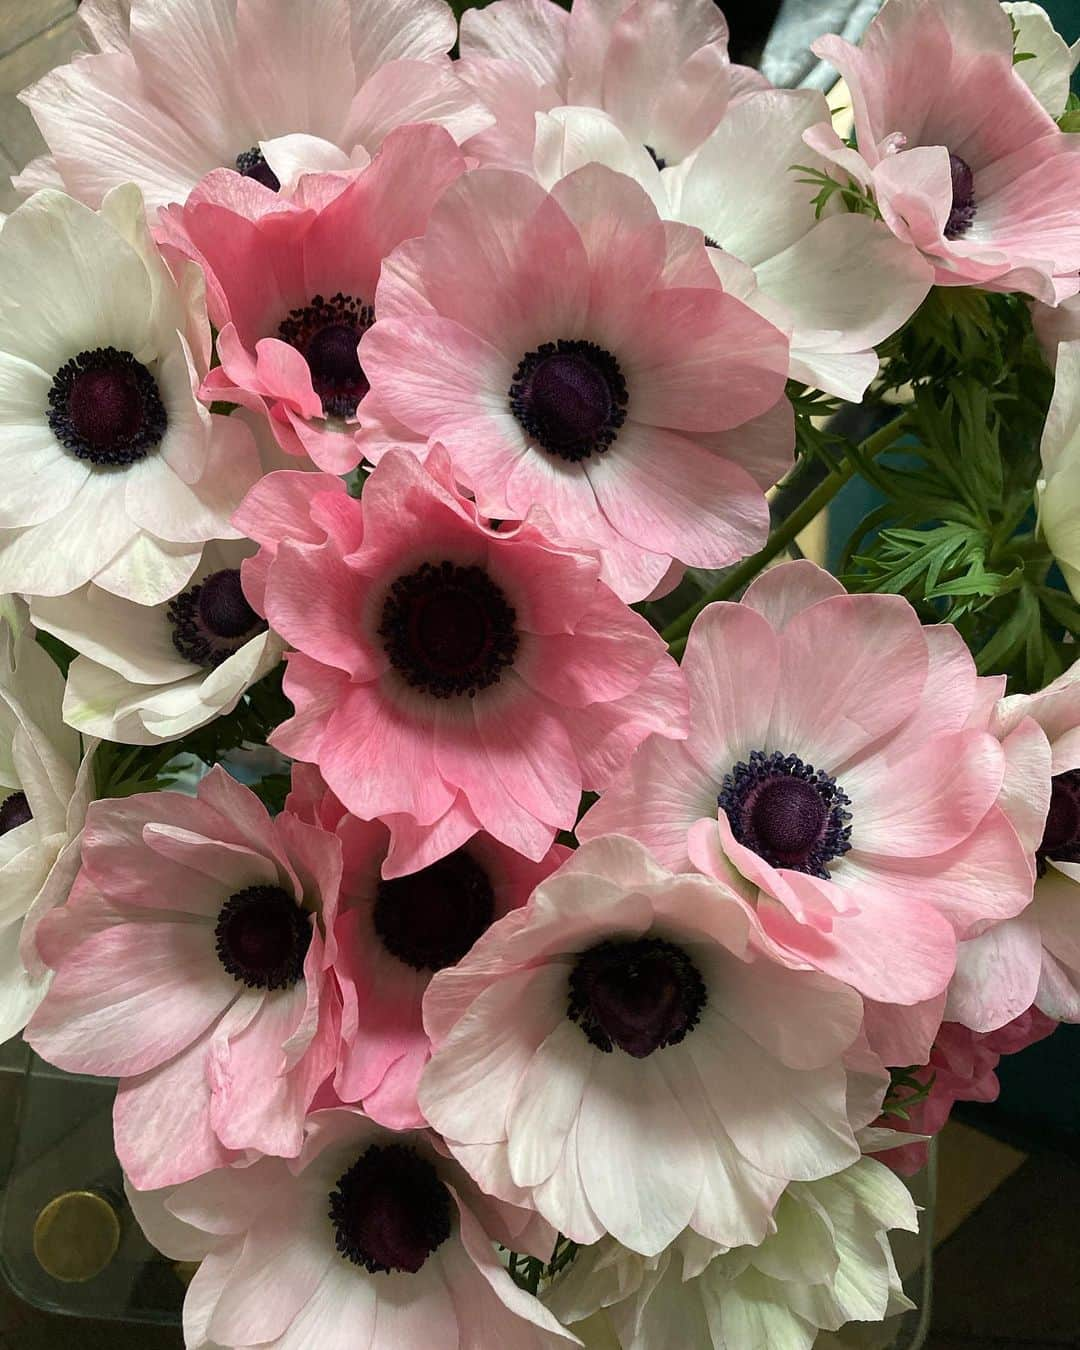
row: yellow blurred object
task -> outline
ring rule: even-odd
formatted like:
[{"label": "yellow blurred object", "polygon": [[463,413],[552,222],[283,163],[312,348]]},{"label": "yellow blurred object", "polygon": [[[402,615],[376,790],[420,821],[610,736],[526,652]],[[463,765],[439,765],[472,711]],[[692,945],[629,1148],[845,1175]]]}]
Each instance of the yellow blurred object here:
[{"label": "yellow blurred object", "polygon": [[40,1211],[33,1230],[33,1251],[41,1267],[56,1280],[66,1283],[83,1283],[95,1278],[110,1264],[118,1248],[121,1235],[120,1220],[113,1206],[103,1196],[91,1191],[72,1191],[57,1196]]}]

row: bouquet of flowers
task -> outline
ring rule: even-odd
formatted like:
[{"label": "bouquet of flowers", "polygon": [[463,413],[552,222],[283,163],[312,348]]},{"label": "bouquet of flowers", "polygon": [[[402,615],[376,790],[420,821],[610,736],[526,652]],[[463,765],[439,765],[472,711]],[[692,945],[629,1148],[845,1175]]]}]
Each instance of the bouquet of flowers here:
[{"label": "bouquet of flowers", "polygon": [[[844,77],[839,98],[777,88],[729,59],[725,18],[710,0],[500,0],[458,16],[440,0],[84,0],[86,51],[23,92],[49,149],[15,180],[27,197],[0,231],[0,874],[3,878],[2,1027],[62,1069],[117,1078],[115,1144],[138,1220],[163,1253],[199,1263],[184,1306],[188,1350],[548,1350],[581,1343],[635,1350],[799,1350],[851,1320],[877,1322],[908,1306],[887,1236],[919,1222],[905,1183],[957,1099],[991,1099],[998,1060],[1080,1014],[1080,183],[1080,106],[1068,90],[1076,58],[1037,5],[986,0],[887,0],[859,47],[826,35],[814,49]],[[802,555],[803,531],[853,479],[865,484],[864,511],[828,571]]]}]

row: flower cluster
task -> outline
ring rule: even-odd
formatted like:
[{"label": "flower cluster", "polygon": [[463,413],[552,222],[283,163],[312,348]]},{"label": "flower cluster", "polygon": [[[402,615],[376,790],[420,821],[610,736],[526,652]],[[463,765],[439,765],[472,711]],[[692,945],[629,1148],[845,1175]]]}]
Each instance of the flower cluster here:
[{"label": "flower cluster", "polygon": [[[815,48],[847,78],[855,131],[843,140],[821,94],[779,89],[728,58],[726,21],[711,0],[496,0],[458,19],[442,0],[84,0],[79,17],[89,50],[23,92],[49,149],[15,180],[27,196],[0,232],[0,874],[0,1022],[61,1070],[118,1078],[113,1137],[138,1222],[170,1257],[201,1262],[183,1310],[187,1350],[549,1350],[582,1343],[574,1326],[601,1312],[624,1350],[800,1348],[851,1320],[880,1321],[908,1308],[887,1235],[918,1224],[903,1181],[957,1100],[993,1098],[997,1059],[1080,1017],[1080,664],[1071,668],[1080,599],[1080,134],[1065,129],[1072,54],[1037,7],[986,0],[887,0],[859,48],[827,36]],[[830,571],[785,550],[856,471],[915,515]],[[869,439],[848,441],[843,404],[864,404]],[[925,469],[889,457],[905,439]],[[913,571],[898,549],[930,549]]]}]

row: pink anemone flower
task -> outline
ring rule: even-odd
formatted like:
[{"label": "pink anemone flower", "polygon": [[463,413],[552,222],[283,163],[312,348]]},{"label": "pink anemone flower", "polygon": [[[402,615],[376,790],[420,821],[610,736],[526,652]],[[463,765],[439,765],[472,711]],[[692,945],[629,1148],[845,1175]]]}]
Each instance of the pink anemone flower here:
[{"label": "pink anemone flower", "polygon": [[531,893],[570,853],[557,844],[537,864],[481,832],[451,853],[407,875],[386,878],[381,874],[390,848],[391,833],[381,821],[365,822],[349,815],[312,766],[296,764],[287,809],[337,834],[343,846],[344,865],[341,900],[335,925],[336,954],[334,967],[342,997],[341,1052],[333,1087],[341,1102],[361,1104],[367,1116],[392,1129],[418,1128],[425,1124],[416,1101],[417,1084],[431,1053],[422,1018],[422,997],[434,973],[461,960],[491,924],[525,903]]},{"label": "pink anemone flower", "polygon": [[861,1031],[862,1002],[851,989],[815,971],[791,969],[770,960],[756,944],[753,913],[731,890],[703,876],[671,875],[629,838],[612,836],[585,844],[535,892],[528,905],[494,924],[459,965],[436,974],[425,997],[423,1017],[436,1051],[420,1083],[420,1107],[482,1189],[508,1202],[529,1205],[572,1240],[592,1244],[607,1233],[641,1255],[654,1256],[687,1229],[724,1248],[762,1242],[787,1182],[831,1176],[860,1157],[847,1104],[847,1076],[841,1057]]},{"label": "pink anemone flower", "polygon": [[790,465],[793,447],[792,409],[784,395],[790,348],[784,334],[722,288],[699,230],[662,221],[644,189],[623,175],[590,163],[546,191],[531,178],[504,170],[480,169],[461,176],[434,206],[425,236],[402,245],[386,262],[376,297],[376,322],[361,339],[360,359],[372,389],[362,405],[359,444],[373,461],[395,444],[441,442],[449,451],[457,478],[474,493],[481,512],[496,519],[522,519],[533,506],[543,506],[562,537],[598,548],[606,582],[626,601],[645,599],[677,566],[722,566],[758,549],[768,534],[765,492]]},{"label": "pink anemone flower", "polygon": [[369,388],[356,351],[360,338],[373,321],[376,288],[383,259],[402,241],[423,232],[433,203],[465,167],[465,160],[445,129],[422,125],[392,132],[370,166],[352,175],[307,175],[288,201],[266,187],[223,170],[208,175],[185,202],[162,213],[159,238],[165,247],[200,264],[206,276],[209,314],[217,330],[220,365],[211,370],[202,388],[205,398],[240,402],[265,417],[283,451],[309,457],[328,472],[345,473],[360,463],[355,439],[357,406]]},{"label": "pink anemone flower", "polygon": [[325,973],[324,934],[332,929],[341,875],[341,846],[335,837],[283,812],[272,820],[258,798],[217,767],[200,785],[196,799],[172,791],[92,804],[84,832],[82,869],[68,903],[45,916],[37,930],[37,949],[55,974],[25,1036],[43,1057],[68,1071],[121,1078],[114,1114],[115,1150],[129,1176],[144,1189],[173,1184],[232,1162],[249,1150],[294,1158],[303,1146],[303,1121],[317,1091],[336,1063],[339,1020],[336,986]]},{"label": "pink anemone flower", "polygon": [[718,124],[733,99],[769,84],[758,72],[731,63],[728,54],[728,24],[713,0],[576,0],[569,13],[551,0],[497,0],[486,7],[466,10],[461,23],[459,73],[495,116],[494,125],[471,139],[469,149],[488,163],[525,169],[531,164],[536,114],[565,104],[604,109],[637,144],[646,147],[659,164],[675,164],[691,154]]},{"label": "pink anemone flower", "polygon": [[53,70],[22,93],[51,153],[31,163],[16,182],[28,192],[42,186],[58,186],[94,206],[117,184],[136,182],[151,208],[184,201],[196,184],[215,168],[229,168],[274,190],[291,185],[301,171],[347,169],[367,162],[394,127],[421,122],[441,123],[460,141],[490,125],[491,116],[456,74],[446,54],[455,42],[456,20],[446,0],[212,0],[131,0],[129,14],[113,0],[87,0],[80,13],[91,42],[100,49]]},{"label": "pink anemone flower", "polygon": [[858,154],[845,148],[827,125],[808,134],[808,141],[873,190],[884,220],[899,237],[917,247],[933,265],[938,285],[972,285],[995,291],[1022,291],[1051,304],[1077,293],[1080,264],[1080,217],[1074,205],[1080,194],[1080,135],[1062,133],[1015,66],[1011,19],[997,0],[888,0],[857,48],[837,36],[824,36],[812,45],[815,53],[836,67],[848,82],[855,114]]},{"label": "pink anemone flower", "polygon": [[922,628],[911,606],[898,596],[848,596],[834,579],[810,562],[780,565],[756,580],[740,604],[713,604],[697,619],[682,664],[690,689],[690,736],[678,744],[651,738],[578,826],[581,839],[618,831],[642,840],[666,866],[684,870],[692,865],[725,880],[754,904],[766,933],[787,952],[853,985],[895,1020],[909,1007],[937,1026],[943,992],[954,970],[957,938],[972,937],[1029,905],[1033,879],[1030,858],[1015,826],[998,803],[1006,757],[987,726],[999,683],[979,680],[969,653],[952,627]]},{"label": "pink anemone flower", "polygon": [[[264,589],[265,614],[274,630],[296,649],[286,656],[285,690],[297,714],[273,733],[271,743],[294,758],[318,765],[327,783],[352,815],[385,821],[393,837],[393,874],[400,876],[453,851],[481,830],[537,862],[546,856],[557,830],[573,828],[582,790],[602,787],[647,734],[684,735],[686,692],[680,672],[656,632],[603,585],[594,554],[549,542],[538,518],[502,527],[491,523],[456,490],[446,455],[438,448],[424,465],[407,450],[389,453],[367,481],[360,501],[342,494],[331,479],[324,494],[313,493],[314,475],[270,474],[248,498],[236,519],[252,538],[277,538]],[[305,542],[326,531],[326,543]]]},{"label": "pink anemone flower", "polygon": [[1078,662],[1041,692],[1005,697],[996,710],[994,729],[1002,741],[1008,765],[1002,799],[1019,826],[1028,848],[1034,854],[1037,874],[1032,905],[1020,915],[961,945],[956,979],[951,987],[947,1016],[979,1031],[990,1031],[1011,1021],[1031,1004],[1059,1021],[1080,1022],[1080,666]]},{"label": "pink anemone flower", "polygon": [[495,1242],[548,1259],[553,1243],[551,1230],[528,1214],[484,1197],[429,1133],[389,1133],[352,1110],[327,1110],[309,1117],[303,1151],[295,1162],[263,1158],[250,1166],[227,1168],[177,1187],[140,1191],[128,1185],[128,1197],[147,1238],[173,1260],[202,1260],[187,1292],[183,1318],[186,1350],[407,1350],[554,1350],[580,1344],[536,1298],[517,1287],[496,1253]]}]

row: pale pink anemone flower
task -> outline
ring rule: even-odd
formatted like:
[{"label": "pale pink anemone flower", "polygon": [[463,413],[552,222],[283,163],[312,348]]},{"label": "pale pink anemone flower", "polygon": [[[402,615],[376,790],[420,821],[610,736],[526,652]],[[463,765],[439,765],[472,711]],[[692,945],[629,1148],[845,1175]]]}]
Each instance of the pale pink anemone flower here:
[{"label": "pale pink anemone flower", "polygon": [[352,815],[385,821],[393,836],[393,875],[403,875],[452,852],[481,830],[538,862],[548,853],[557,830],[573,828],[583,789],[599,790],[647,734],[685,735],[686,693],[681,674],[656,632],[603,584],[595,554],[549,542],[540,515],[517,524],[492,525],[457,489],[445,454],[437,447],[424,464],[408,451],[390,452],[366,482],[361,501],[343,494],[332,479],[320,496],[315,475],[270,474],[249,497],[235,519],[251,537],[276,539],[268,573],[247,591],[255,604],[260,590],[271,627],[291,644],[283,686],[297,713],[271,735],[271,744],[294,758],[318,765],[328,785]]},{"label": "pale pink anemone flower", "polygon": [[34,116],[51,154],[33,162],[15,182],[26,191],[56,185],[95,206],[116,185],[134,180],[152,208],[183,200],[208,172],[224,166],[274,188],[291,185],[302,171],[345,169],[366,163],[394,127],[416,122],[440,122],[460,141],[489,125],[492,117],[455,73],[447,55],[457,36],[454,15],[444,0],[198,0],[131,0],[130,10],[117,0],[87,0],[80,11],[84,27],[99,50],[56,68],[20,95]]},{"label": "pale pink anemone flower", "polygon": [[294,1158],[302,1148],[304,1116],[336,1061],[339,1019],[336,986],[323,969],[332,955],[332,931],[341,873],[341,846],[335,837],[283,812],[272,819],[256,796],[217,767],[200,783],[196,799],[172,791],[92,804],[84,833],[82,868],[68,904],[45,916],[37,930],[37,949],[55,973],[48,993],[25,1035],[42,1057],[68,1071],[121,1078],[113,1115],[116,1153],[132,1180],[145,1189],[174,1184],[241,1158],[248,1150]]},{"label": "pale pink anemone flower", "polygon": [[372,388],[361,407],[360,445],[373,461],[393,445],[439,441],[449,450],[457,478],[475,494],[480,512],[497,519],[521,519],[536,505],[544,507],[561,537],[599,549],[606,583],[627,602],[646,598],[676,567],[725,565],[758,549],[768,534],[765,492],[792,464],[793,410],[784,396],[789,351],[786,336],[722,288],[699,230],[662,220],[641,186],[601,165],[588,165],[560,181],[549,193],[527,176],[498,169],[479,169],[459,177],[435,206],[424,238],[405,243],[385,263],[376,298],[377,321],[362,338],[359,357]]},{"label": "pale pink anemone flower", "polygon": [[293,771],[293,788],[285,808],[338,835],[342,843],[344,863],[341,897],[335,925],[336,957],[334,968],[342,998],[341,1050],[332,1090],[343,1103],[359,1103],[367,1115],[390,1129],[418,1128],[426,1124],[415,1100],[420,1075],[431,1054],[422,1018],[422,998],[434,973],[460,960],[492,923],[524,904],[534,889],[564,860],[570,850],[555,844],[538,864],[480,832],[453,852],[407,875],[384,879],[382,873],[392,838],[383,823],[361,821],[349,815],[312,766],[297,764]]},{"label": "pale pink anemone flower", "polygon": [[835,35],[815,41],[813,51],[840,71],[850,88],[859,152],[846,148],[827,124],[808,134],[808,142],[873,191],[885,222],[902,239],[918,248],[934,267],[938,285],[972,285],[995,291],[1021,291],[1052,304],[1077,293],[1080,264],[1080,135],[1063,133],[1015,67],[1012,26],[999,0],[888,0],[857,48]]},{"label": "pale pink anemone flower", "polygon": [[926,296],[934,279],[931,267],[882,223],[844,210],[836,198],[820,217],[813,203],[818,190],[795,165],[826,170],[829,164],[802,143],[803,133],[830,116],[824,97],[813,90],[771,90],[752,93],[734,104],[702,146],[679,165],[660,169],[649,154],[604,111],[569,106],[538,116],[534,168],[539,181],[549,187],[588,162],[598,162],[636,179],[649,194],[662,217],[700,228],[712,250],[709,254],[726,288],[791,336],[790,377],[850,401],[859,402],[880,367],[875,347],[902,327]]},{"label": "pale pink anemone flower", "polygon": [[419,1086],[421,1110],[483,1190],[506,1201],[530,1205],[565,1235],[584,1244],[609,1234],[643,1256],[655,1255],[687,1228],[724,1248],[762,1242],[778,1199],[789,1181],[821,1178],[848,1166],[860,1156],[848,1110],[846,1073],[841,1057],[860,1032],[863,1003],[852,990],[827,976],[774,963],[755,943],[753,913],[735,893],[709,878],[665,872],[635,840],[613,836],[583,844],[528,902],[488,930],[461,963],[434,976],[424,1000],[424,1018],[435,1052]]},{"label": "pale pink anemone flower", "polygon": [[997,708],[993,729],[1001,737],[1008,764],[1002,798],[1035,859],[1037,871],[1033,903],[1021,915],[998,925],[972,941],[961,944],[957,974],[950,991],[947,1016],[977,1030],[988,1031],[1004,1025],[1034,1003],[1039,1010],[1061,1021],[1080,1022],[1080,666],[1078,662],[1041,692],[1006,697]]},{"label": "pale pink anemone flower", "polygon": [[[690,689],[690,736],[678,745],[652,737],[578,825],[581,839],[618,831],[642,840],[665,865],[681,871],[693,865],[737,888],[753,904],[769,937],[789,954],[847,982],[885,1007],[883,1015],[898,1041],[907,1016],[932,1036],[956,958],[956,943],[1020,912],[1032,900],[1033,868],[1024,842],[998,801],[1006,755],[987,727],[1000,682],[979,680],[967,649],[952,626],[923,629],[910,605],[899,596],[847,595],[837,581],[810,562],[797,562],[763,573],[738,604],[711,604],[694,623],[682,667]],[[883,1049],[875,1018],[871,1042],[888,1064],[921,1062]]]},{"label": "pale pink anemone flower", "polygon": [[309,1117],[303,1151],[294,1162],[263,1158],[250,1166],[223,1169],[178,1187],[142,1192],[127,1186],[128,1197],[148,1240],[173,1259],[202,1261],[186,1295],[183,1317],[186,1350],[412,1350],[553,1350],[580,1344],[537,1300],[515,1284],[497,1255],[495,1242],[548,1259],[555,1235],[534,1216],[484,1197],[429,1133],[390,1133],[351,1110],[326,1110]]},{"label": "pale pink anemone flower", "polygon": [[494,125],[471,139],[468,148],[489,163],[525,169],[531,164],[536,114],[568,103],[604,109],[635,142],[648,149],[658,161],[675,164],[696,149],[723,117],[731,101],[750,90],[768,87],[768,81],[756,71],[729,62],[728,25],[714,0],[576,0],[569,11],[549,0],[497,0],[485,7],[469,9],[462,15],[458,72],[495,116]]},{"label": "pale pink anemone flower", "polygon": [[419,126],[392,131],[369,167],[352,175],[306,174],[290,200],[257,183],[224,170],[210,174],[182,205],[162,212],[158,238],[171,255],[198,261],[206,276],[209,315],[216,328],[219,365],[210,371],[201,391],[206,399],[239,402],[266,417],[279,446],[290,455],[308,456],[327,472],[344,473],[356,467],[361,457],[355,441],[357,406],[369,389],[356,352],[360,338],[374,320],[376,287],[383,260],[401,241],[423,233],[432,206],[444,189],[465,169],[465,160],[445,129]]},{"label": "pale pink anemone flower", "polygon": [[[1057,1029],[1058,1023],[1032,1007],[1006,1025],[991,1033],[979,1033],[952,1022],[944,1022],[936,1034],[929,1062],[911,1075],[919,1082],[929,1086],[929,1095],[908,1110],[907,1119],[891,1114],[881,1118],[880,1125],[905,1133],[934,1136],[945,1126],[957,1101],[989,1103],[997,1099],[1001,1088],[995,1072],[1002,1056],[1016,1053],[1045,1038]],[[902,1175],[911,1176],[926,1165],[929,1145],[924,1139],[880,1152],[875,1156]]]},{"label": "pale pink anemone flower", "polygon": [[0,592],[58,597],[90,583],[141,605],[159,604],[184,588],[199,563],[205,541],[240,537],[229,518],[261,471],[259,452],[249,427],[240,420],[212,414],[195,396],[210,363],[211,338],[200,271],[188,263],[173,277],[149,235],[141,195],[130,185],[111,191],[98,212],[55,190],[40,192],[10,215],[0,235],[0,467],[5,485],[0,500]]}]

